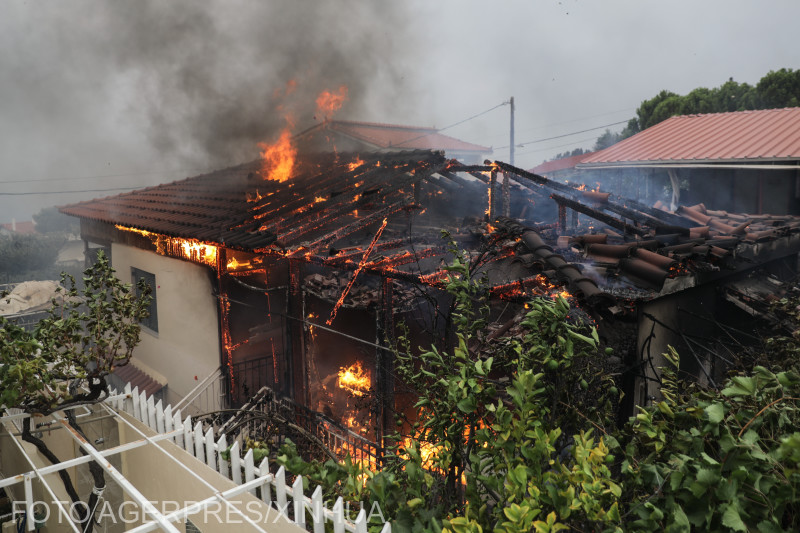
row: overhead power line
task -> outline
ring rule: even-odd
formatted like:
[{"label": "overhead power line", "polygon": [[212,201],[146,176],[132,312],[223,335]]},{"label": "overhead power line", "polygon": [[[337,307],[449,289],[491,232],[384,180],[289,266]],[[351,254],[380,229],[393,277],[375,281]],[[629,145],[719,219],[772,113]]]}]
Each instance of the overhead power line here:
[{"label": "overhead power line", "polygon": [[[474,119],[486,114],[500,107],[510,104],[510,101],[505,101],[491,108],[481,112],[472,116],[449,125],[442,128],[433,128],[436,133],[449,129]],[[430,133],[426,133],[420,135],[396,144],[393,146],[400,146],[428,136],[430,135]]]},{"label": "overhead power line", "polygon": [[[612,126],[623,124],[627,124],[628,120],[623,120],[625,121],[620,121],[591,128],[551,137],[534,140],[515,144],[515,146],[519,147],[523,147],[527,145],[566,137],[578,134],[605,128]],[[498,150],[509,147],[508,145],[504,146],[496,147],[495,150]]]},{"label": "overhead power line", "polygon": [[71,194],[76,193],[99,192],[121,191],[130,190],[134,190],[142,187],[121,187],[119,188],[87,189],[82,190],[62,191],[38,191],[16,192],[0,192],[0,196],[10,196],[33,195]]},{"label": "overhead power line", "polygon": [[50,178],[27,178],[11,180],[6,180],[0,181],[0,184],[10,184],[19,183],[40,182],[71,181],[94,179],[101,179],[121,177],[127,177],[170,174],[179,173],[184,174],[198,172],[207,172],[207,169],[176,169],[176,170],[130,173],[112,174],[85,176]]}]

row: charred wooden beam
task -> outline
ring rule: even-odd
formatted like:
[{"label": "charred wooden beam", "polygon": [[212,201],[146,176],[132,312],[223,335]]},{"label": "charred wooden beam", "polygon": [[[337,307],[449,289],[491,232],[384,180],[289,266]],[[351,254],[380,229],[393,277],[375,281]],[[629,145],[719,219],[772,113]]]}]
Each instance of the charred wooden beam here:
[{"label": "charred wooden beam", "polygon": [[574,200],[553,193],[550,197],[557,202],[559,206],[564,206],[589,216],[612,227],[625,233],[641,236],[647,235],[648,231],[631,225],[619,219],[604,213],[602,211],[592,208]]},{"label": "charred wooden beam", "polygon": [[456,164],[452,164],[446,168],[449,170],[456,172],[460,172],[477,173],[491,171],[494,166],[490,164],[480,165],[464,165],[456,162]]},{"label": "charred wooden beam", "polygon": [[490,222],[494,221],[496,216],[495,205],[495,200],[497,177],[497,169],[492,169],[491,173],[489,189],[489,199],[488,214]]},{"label": "charred wooden beam", "polygon": [[503,201],[502,215],[508,217],[510,214],[510,200],[509,177],[509,173],[504,171],[503,175],[502,190],[502,203]]},{"label": "charred wooden beam", "polygon": [[438,172],[438,174],[445,177],[451,181],[457,184],[462,187],[466,187],[467,188],[473,185],[474,182],[470,182],[461,177],[454,173],[446,170],[442,170]]},{"label": "charred wooden beam", "polygon": [[[498,161],[496,161],[492,164],[505,172],[509,172],[520,178],[523,178],[523,181],[531,182],[535,184],[544,186],[554,190],[556,190],[570,194],[574,194],[577,189],[572,186],[551,180],[543,176],[518,168],[506,163]],[[490,163],[487,159],[487,164]]]},{"label": "charred wooden beam", "polygon": [[356,220],[348,224],[338,227],[333,231],[317,239],[308,245],[307,251],[313,253],[321,248],[323,248],[340,239],[354,232],[367,227],[377,221],[407,207],[410,203],[409,199],[404,199]]}]

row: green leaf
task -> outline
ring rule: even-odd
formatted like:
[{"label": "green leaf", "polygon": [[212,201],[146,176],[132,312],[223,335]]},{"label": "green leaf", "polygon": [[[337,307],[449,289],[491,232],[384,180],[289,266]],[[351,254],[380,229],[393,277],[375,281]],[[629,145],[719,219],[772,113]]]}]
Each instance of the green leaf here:
[{"label": "green leaf", "polygon": [[725,508],[722,518],[722,524],[735,531],[742,531],[747,532],[747,528],[742,520],[737,507],[735,504],[728,504]]},{"label": "green leaf", "polygon": [[465,413],[470,413],[474,412],[477,406],[477,400],[475,396],[469,396],[461,400],[457,404],[457,408],[461,411]]},{"label": "green leaf", "polygon": [[725,415],[725,410],[724,406],[720,403],[713,403],[704,409],[706,416],[710,423],[718,424],[722,421]]}]

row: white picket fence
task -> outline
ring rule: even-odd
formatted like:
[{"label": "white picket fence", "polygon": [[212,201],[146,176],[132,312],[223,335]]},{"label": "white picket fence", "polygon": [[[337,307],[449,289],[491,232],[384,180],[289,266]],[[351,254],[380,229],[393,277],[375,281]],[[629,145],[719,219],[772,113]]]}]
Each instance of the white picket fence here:
[{"label": "white picket fence", "polygon": [[[163,408],[161,400],[155,403],[152,396],[148,397],[128,384],[122,393],[112,390],[109,402],[117,410],[126,412],[158,433],[164,433],[183,428],[183,432],[176,435],[172,440],[187,452],[238,485],[251,482],[257,478],[264,478],[264,482],[248,490],[254,495],[260,496],[261,500],[275,508],[299,526],[315,533],[324,533],[326,523],[331,523],[334,533],[367,533],[367,511],[362,508],[353,522],[345,517],[345,507],[341,496],[329,510],[323,503],[322,487],[317,486],[310,497],[304,494],[302,476],[297,476],[291,486],[287,485],[285,468],[281,465],[273,475],[265,458],[257,467],[254,463],[253,450],[249,448],[243,458],[238,440],[230,447],[230,462],[223,459],[220,452],[229,448],[224,434],[217,439],[212,428],[204,432],[202,424],[198,420],[193,427],[190,415],[183,418],[180,409],[174,411],[170,404]],[[380,533],[391,533],[391,524],[385,522]],[[306,510],[310,511],[311,523],[307,523]],[[292,499],[291,513],[287,502]]]}]

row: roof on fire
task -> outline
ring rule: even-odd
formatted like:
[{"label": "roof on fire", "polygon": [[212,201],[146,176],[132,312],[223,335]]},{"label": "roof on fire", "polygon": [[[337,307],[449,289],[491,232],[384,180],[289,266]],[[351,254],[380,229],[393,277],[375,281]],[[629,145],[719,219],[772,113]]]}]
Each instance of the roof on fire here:
[{"label": "roof on fire", "polygon": [[[391,212],[398,211],[409,205],[403,188],[425,178],[447,163],[444,156],[430,151],[411,151],[386,154],[373,154],[358,160],[360,164],[352,164],[352,155],[318,154],[303,158],[294,176],[284,184],[268,180],[262,176],[260,160],[182,180],[108,197],[86,201],[61,207],[63,213],[87,219],[175,237],[225,245],[245,250],[256,250],[276,242],[287,246],[321,238],[334,227],[338,229],[358,219],[352,212],[361,208],[363,220],[365,210],[378,220]],[[370,212],[377,192],[386,207]]]},{"label": "roof on fire", "polygon": [[[349,235],[379,225],[382,219],[424,208],[414,196],[417,183],[421,194],[449,205],[448,192],[477,197],[494,181],[479,172],[490,170],[507,173],[518,190],[508,198],[520,200],[510,214],[517,219],[496,217],[491,226],[459,218],[454,225],[468,240],[506,243],[489,272],[494,293],[501,298],[523,299],[553,288],[552,282],[559,281],[588,302],[611,308],[615,299],[648,299],[726,277],[796,253],[800,250],[800,217],[738,214],[711,210],[702,205],[679,208],[674,214],[628,199],[557,182],[498,161],[484,167],[464,166],[433,151],[414,151],[367,155],[319,154],[305,158],[290,181],[279,183],[263,179],[259,161],[155,187],[63,207],[62,212],[79,217],[180,238],[220,244],[240,250],[301,254],[337,269],[352,269],[365,259],[363,246],[353,242],[353,249],[333,245]],[[412,237],[396,230],[384,236],[365,266],[365,271],[418,282],[437,284],[447,251],[438,238],[439,220],[422,223],[420,234]],[[586,217],[577,227],[538,222],[524,216],[532,212],[526,194],[536,196],[537,209],[546,210],[549,199]],[[474,175],[473,182],[458,177],[456,171]],[[374,230],[361,235],[367,242],[374,236]],[[426,240],[425,232],[437,235],[437,241]],[[441,211],[441,205],[427,211]]]},{"label": "roof on fire", "polygon": [[577,167],[586,168],[622,165],[633,166],[658,163],[699,164],[779,162],[800,159],[800,107],[708,114],[674,116],[631,137],[587,157]]},{"label": "roof on fire", "polygon": [[474,152],[482,154],[492,153],[492,148],[467,142],[442,134],[435,128],[352,121],[330,120],[313,127],[298,135],[302,136],[323,129],[331,130],[372,145],[379,149],[424,150],[438,150],[462,152]]}]

